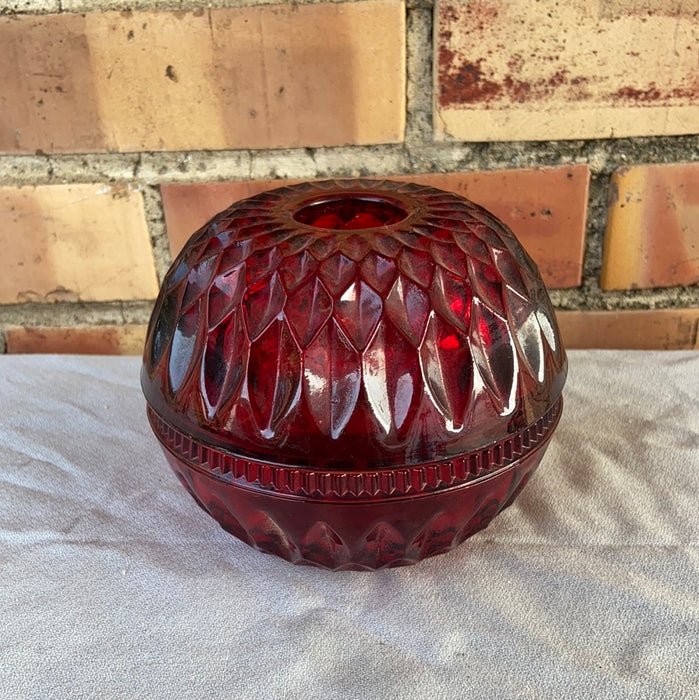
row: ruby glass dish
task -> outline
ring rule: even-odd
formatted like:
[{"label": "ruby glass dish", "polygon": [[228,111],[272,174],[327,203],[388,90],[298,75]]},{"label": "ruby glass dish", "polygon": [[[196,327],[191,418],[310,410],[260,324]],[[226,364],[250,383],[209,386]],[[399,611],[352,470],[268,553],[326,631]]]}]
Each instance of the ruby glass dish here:
[{"label": "ruby glass dish", "polygon": [[231,205],[193,235],[166,275],[149,325],[142,375],[150,422],[171,466],[198,504],[227,530],[250,545],[293,562],[335,569],[372,569],[408,564],[449,550],[485,526],[517,496],[541,460],[561,413],[566,360],[550,301],[536,267],[508,228],[487,211],[455,194],[420,185],[386,181],[340,180],[302,184],[270,191]]}]

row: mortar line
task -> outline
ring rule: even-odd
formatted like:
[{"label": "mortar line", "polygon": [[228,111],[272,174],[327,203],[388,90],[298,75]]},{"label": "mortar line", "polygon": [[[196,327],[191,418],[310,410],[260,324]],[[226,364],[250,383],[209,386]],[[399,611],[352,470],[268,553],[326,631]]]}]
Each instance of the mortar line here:
[{"label": "mortar line", "polygon": [[[188,12],[213,9],[231,9],[266,6],[288,5],[290,0],[52,0],[32,0],[25,6],[14,8],[0,8],[0,16],[101,13],[110,12]],[[367,2],[372,0],[294,0],[294,5],[309,5],[330,3],[337,4],[348,2]]]}]

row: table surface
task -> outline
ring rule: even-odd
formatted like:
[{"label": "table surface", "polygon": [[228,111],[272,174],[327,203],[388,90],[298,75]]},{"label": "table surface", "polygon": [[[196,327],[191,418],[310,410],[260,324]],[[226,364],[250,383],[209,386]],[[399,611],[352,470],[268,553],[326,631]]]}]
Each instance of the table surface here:
[{"label": "table surface", "polygon": [[376,572],[329,572],[292,565],[254,550],[224,532],[194,504],[170,471],[145,418],[137,358],[0,355],[0,698],[519,698],[698,698],[699,686],[699,353],[571,351],[564,415],[541,466],[515,504],[457,550],[410,567]]}]

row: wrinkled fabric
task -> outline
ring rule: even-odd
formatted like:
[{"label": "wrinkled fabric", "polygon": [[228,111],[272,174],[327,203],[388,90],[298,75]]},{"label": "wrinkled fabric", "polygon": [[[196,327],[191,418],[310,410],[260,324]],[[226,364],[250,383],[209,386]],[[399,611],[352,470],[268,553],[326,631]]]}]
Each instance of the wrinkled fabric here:
[{"label": "wrinkled fabric", "polygon": [[0,355],[0,697],[5,698],[615,698],[699,698],[699,353],[570,351],[563,418],[540,467],[517,501],[487,528],[454,551],[410,567],[369,573],[333,573],[294,565],[255,551],[223,531],[198,507],[172,474],[146,421],[137,358]]}]

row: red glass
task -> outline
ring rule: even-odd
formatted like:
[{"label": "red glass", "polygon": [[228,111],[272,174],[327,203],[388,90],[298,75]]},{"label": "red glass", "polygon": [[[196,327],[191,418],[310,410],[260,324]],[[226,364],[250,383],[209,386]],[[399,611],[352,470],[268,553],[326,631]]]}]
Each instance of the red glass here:
[{"label": "red glass", "polygon": [[514,499],[539,463],[560,416],[567,363],[552,308],[537,269],[508,228],[482,208],[454,194],[415,184],[351,180],[310,183],[278,189],[234,204],[194,234],[166,276],[152,316],[144,354],[142,382],[152,426],[175,473],[202,508],[242,541],[295,562],[335,569],[370,569],[408,564],[452,548],[483,527]]}]

